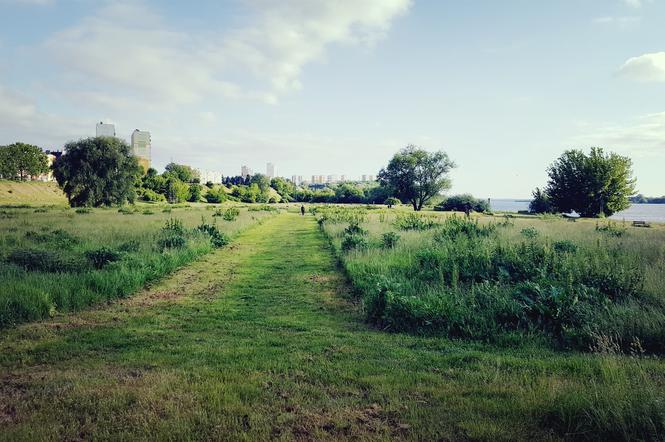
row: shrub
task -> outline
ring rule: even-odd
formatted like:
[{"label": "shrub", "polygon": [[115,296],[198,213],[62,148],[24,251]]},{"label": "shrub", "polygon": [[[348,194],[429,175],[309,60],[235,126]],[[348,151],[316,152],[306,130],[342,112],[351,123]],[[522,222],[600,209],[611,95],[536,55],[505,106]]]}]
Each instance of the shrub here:
[{"label": "shrub", "polygon": [[221,203],[227,199],[227,195],[221,187],[216,188],[211,188],[206,192],[205,198],[208,203]]},{"label": "shrub", "polygon": [[[260,204],[262,205],[254,205],[249,207],[247,211],[261,211],[276,212],[279,210],[275,207],[264,204]],[[274,202],[276,201],[272,201],[270,202]]]},{"label": "shrub", "polygon": [[158,247],[162,252],[166,249],[181,248],[185,246],[187,242],[185,231],[182,221],[177,219],[171,219],[166,221],[160,232],[160,235],[157,242]]},{"label": "shrub", "polygon": [[110,263],[115,262],[121,259],[121,254],[116,251],[106,247],[102,247],[100,248],[86,251],[85,255],[89,262],[97,269],[101,269]]},{"label": "shrub", "polygon": [[358,223],[352,222],[345,228],[344,233],[346,235],[355,235],[364,236],[368,234],[367,230],[363,229]]},{"label": "shrub", "polygon": [[394,248],[399,240],[401,238],[400,237],[397,233],[393,232],[387,232],[382,235],[382,246],[385,248]]},{"label": "shrub", "polygon": [[437,221],[433,218],[425,215],[421,215],[416,213],[410,212],[412,213],[402,214],[398,215],[398,216],[394,222],[394,225],[401,230],[425,230],[433,228],[438,225]]},{"label": "shrub", "polygon": [[92,213],[92,209],[87,207],[80,207],[75,210],[75,213],[80,214],[87,214]]},{"label": "shrub", "polygon": [[620,225],[614,222],[610,221],[603,225],[596,224],[595,230],[597,231],[613,237],[622,237],[627,231],[627,227],[623,225]]},{"label": "shrub", "polygon": [[211,244],[216,248],[220,248],[226,246],[230,241],[227,235],[219,230],[216,225],[212,224],[206,224],[203,219],[202,222],[197,228],[197,230],[206,234],[210,236]]},{"label": "shrub", "polygon": [[488,200],[478,199],[469,194],[453,195],[449,197],[435,207],[434,210],[441,211],[458,211],[463,212],[472,210],[481,213],[489,211],[489,205]]},{"label": "shrub", "polygon": [[24,322],[45,318],[55,313],[55,309],[53,303],[47,293],[37,288],[23,285],[14,285],[11,289],[4,293],[0,297],[0,329]]},{"label": "shrub", "polygon": [[62,229],[57,229],[50,232],[40,233],[33,231],[27,231],[25,235],[26,238],[37,243],[46,244],[53,248],[62,249],[69,249],[80,242],[79,238]]},{"label": "shrub", "polygon": [[61,251],[40,250],[32,249],[19,249],[11,252],[7,258],[8,262],[23,268],[29,271],[54,272],[81,272],[88,269],[87,262],[77,255]]},{"label": "shrub", "polygon": [[520,231],[521,235],[528,239],[534,239],[538,237],[539,236],[539,232],[536,228],[532,227],[527,227],[525,228],[524,228]]},{"label": "shrub", "polygon": [[230,207],[223,212],[222,217],[225,221],[235,221],[238,217],[240,213],[239,209],[235,207]]},{"label": "shrub", "polygon": [[136,240],[132,240],[121,243],[118,247],[118,250],[121,252],[129,253],[133,252],[137,252],[140,248],[140,242]]},{"label": "shrub", "polygon": [[162,194],[155,191],[151,189],[143,189],[140,197],[143,201],[152,202],[164,202],[166,201],[166,197]]},{"label": "shrub", "polygon": [[398,198],[394,197],[389,197],[384,201],[384,205],[386,205],[390,208],[392,208],[392,206],[400,205],[401,203],[401,202]]},{"label": "shrub", "polygon": [[456,216],[452,216],[445,219],[441,226],[436,232],[434,236],[435,241],[441,242],[447,240],[463,236],[470,238],[487,237],[491,235],[497,230],[495,224],[480,225],[477,220],[472,220],[465,218]]},{"label": "shrub", "polygon": [[142,211],[142,214],[145,215],[152,215],[156,212],[151,211],[153,210],[146,209]]},{"label": "shrub", "polygon": [[362,249],[367,248],[368,244],[364,236],[353,234],[351,235],[345,234],[342,241],[341,245],[342,251],[347,252],[356,249]]},{"label": "shrub", "polygon": [[559,253],[574,253],[578,251],[578,246],[573,242],[569,240],[561,240],[553,242],[552,246],[555,251]]}]

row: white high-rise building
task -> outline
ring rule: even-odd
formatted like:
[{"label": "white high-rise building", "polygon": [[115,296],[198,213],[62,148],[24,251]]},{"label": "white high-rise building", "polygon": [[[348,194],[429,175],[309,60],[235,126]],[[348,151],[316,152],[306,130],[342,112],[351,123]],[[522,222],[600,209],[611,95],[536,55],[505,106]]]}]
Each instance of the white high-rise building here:
[{"label": "white high-rise building", "polygon": [[361,177],[361,181],[364,182],[368,181],[368,175],[364,174]]},{"label": "white high-rise building", "polygon": [[137,157],[139,164],[144,167],[145,172],[150,168],[151,160],[151,137],[150,132],[137,129],[131,134],[131,142],[132,154]]},{"label": "white high-rise building", "polygon": [[115,127],[113,124],[110,124],[104,123],[100,121],[100,122],[96,124],[96,136],[98,137],[103,136],[114,137],[116,136]]},{"label": "white high-rise building", "polygon": [[244,165],[242,165],[241,168],[241,175],[244,179],[245,178],[249,175],[251,176],[252,175],[252,171],[248,166]]},{"label": "white high-rise building", "polygon": [[343,182],[347,181],[346,180],[346,175],[341,175],[340,177],[340,181]]},{"label": "white high-rise building", "polygon": [[266,176],[272,179],[273,178],[275,177],[275,167],[274,163],[270,162],[268,162],[266,168]]}]

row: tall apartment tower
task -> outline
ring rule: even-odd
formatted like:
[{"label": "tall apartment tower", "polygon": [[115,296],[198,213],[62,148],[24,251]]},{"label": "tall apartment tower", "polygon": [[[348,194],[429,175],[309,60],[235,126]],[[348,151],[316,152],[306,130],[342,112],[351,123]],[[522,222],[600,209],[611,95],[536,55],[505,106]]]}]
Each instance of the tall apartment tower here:
[{"label": "tall apartment tower", "polygon": [[244,165],[242,165],[241,168],[241,175],[244,179],[245,178],[249,175],[251,176],[252,175],[252,171],[251,170],[248,166]]},{"label": "tall apartment tower", "polygon": [[140,165],[144,168],[144,172],[150,168],[151,164],[151,139],[150,132],[137,129],[131,134],[131,146],[132,154],[137,158]]},{"label": "tall apartment tower", "polygon": [[275,177],[275,167],[274,163],[270,162],[268,162],[266,168],[266,176],[272,179],[273,178]]},{"label": "tall apartment tower", "polygon": [[116,136],[115,127],[113,124],[110,124],[104,123],[100,121],[100,122],[96,124],[96,136],[98,137],[103,136],[114,137]]}]

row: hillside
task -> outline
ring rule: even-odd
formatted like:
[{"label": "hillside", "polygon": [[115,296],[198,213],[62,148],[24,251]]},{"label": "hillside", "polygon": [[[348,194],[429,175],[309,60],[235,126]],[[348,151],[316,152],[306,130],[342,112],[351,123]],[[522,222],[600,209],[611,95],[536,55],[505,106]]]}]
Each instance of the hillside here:
[{"label": "hillside", "polygon": [[67,205],[67,200],[64,194],[59,188],[55,182],[21,182],[0,180],[0,205],[5,206],[30,205],[32,206],[51,205]]}]

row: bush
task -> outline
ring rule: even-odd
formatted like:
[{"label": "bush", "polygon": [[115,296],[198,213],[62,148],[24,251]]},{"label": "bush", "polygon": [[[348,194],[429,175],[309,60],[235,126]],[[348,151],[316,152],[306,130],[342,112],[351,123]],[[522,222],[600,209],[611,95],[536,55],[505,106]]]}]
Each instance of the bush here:
[{"label": "bush", "polygon": [[26,239],[42,244],[48,244],[50,247],[60,249],[69,249],[80,242],[79,238],[62,229],[57,229],[50,232],[40,233],[33,231],[28,231],[25,235]]},{"label": "bush", "polygon": [[367,230],[363,229],[358,223],[352,222],[345,228],[344,233],[346,235],[355,235],[364,236],[368,234]]},{"label": "bush", "polygon": [[183,248],[187,243],[184,226],[181,220],[171,219],[166,221],[160,232],[160,235],[157,241],[158,248],[162,251],[166,249]]},{"label": "bush", "polygon": [[121,254],[116,251],[106,247],[102,247],[98,249],[89,250],[84,253],[89,262],[97,269],[101,269],[110,263],[115,262],[121,259]]},{"label": "bush", "polygon": [[227,235],[220,231],[215,224],[207,224],[202,219],[202,223],[197,228],[197,230],[206,234],[210,236],[211,244],[216,248],[220,248],[226,246],[230,241]]},{"label": "bush", "polygon": [[386,205],[390,208],[392,208],[392,206],[400,205],[401,203],[401,202],[398,198],[394,197],[389,197],[384,201],[384,205]]},{"label": "bush", "polygon": [[80,207],[75,210],[75,213],[80,214],[87,214],[92,213],[92,209],[87,207]]},{"label": "bush", "polygon": [[578,251],[578,246],[573,242],[569,240],[561,240],[553,242],[552,246],[555,251],[559,253],[570,253],[572,254]]},{"label": "bush", "polygon": [[387,248],[387,249],[395,247],[400,238],[400,237],[397,233],[393,232],[387,232],[382,235],[382,244],[383,248]]},{"label": "bush", "polygon": [[118,250],[126,253],[137,252],[140,248],[140,242],[136,240],[132,240],[121,243],[118,247]]},{"label": "bush", "polygon": [[55,309],[52,301],[46,293],[38,288],[21,285],[16,285],[0,296],[0,329],[24,322],[45,318],[55,313]]},{"label": "bush", "polygon": [[367,248],[368,244],[364,236],[359,235],[355,234],[345,234],[341,244],[341,247],[344,252],[347,252],[356,249],[362,249]]},{"label": "bush", "polygon": [[394,222],[395,227],[399,228],[401,230],[425,230],[433,228],[438,225],[437,221],[433,218],[428,216],[415,213],[411,212],[412,213],[402,214],[398,215],[398,216]]},{"label": "bush", "polygon": [[534,239],[538,237],[539,236],[539,232],[536,228],[532,227],[527,227],[525,228],[524,228],[520,231],[521,235],[528,239]]},{"label": "bush", "polygon": [[536,188],[532,194],[533,198],[529,205],[529,211],[532,213],[543,214],[547,214],[554,213],[555,211],[551,203],[548,195],[539,188]]},{"label": "bush", "polygon": [[597,231],[613,237],[622,237],[627,231],[627,227],[623,225],[620,225],[614,222],[610,221],[607,224],[601,225],[597,223],[595,229]]},{"label": "bush", "polygon": [[221,203],[227,199],[227,195],[221,187],[215,188],[211,188],[206,192],[205,198],[208,203]]},{"label": "bush", "polygon": [[61,251],[40,250],[32,249],[19,249],[11,252],[7,258],[8,262],[23,268],[29,271],[35,271],[57,273],[68,272],[70,273],[88,271],[88,264],[81,256]]},{"label": "bush", "polygon": [[165,202],[166,198],[163,194],[155,192],[154,190],[150,189],[143,189],[140,197],[143,201],[152,202]]},{"label": "bush", "polygon": [[238,217],[240,213],[239,209],[235,207],[230,207],[223,212],[222,217],[225,221],[235,221]]},{"label": "bush", "polygon": [[435,207],[434,210],[439,211],[455,211],[466,212],[466,210],[479,212],[481,213],[489,211],[489,204],[487,200],[473,198],[475,197],[469,194],[453,195],[449,197]]}]

